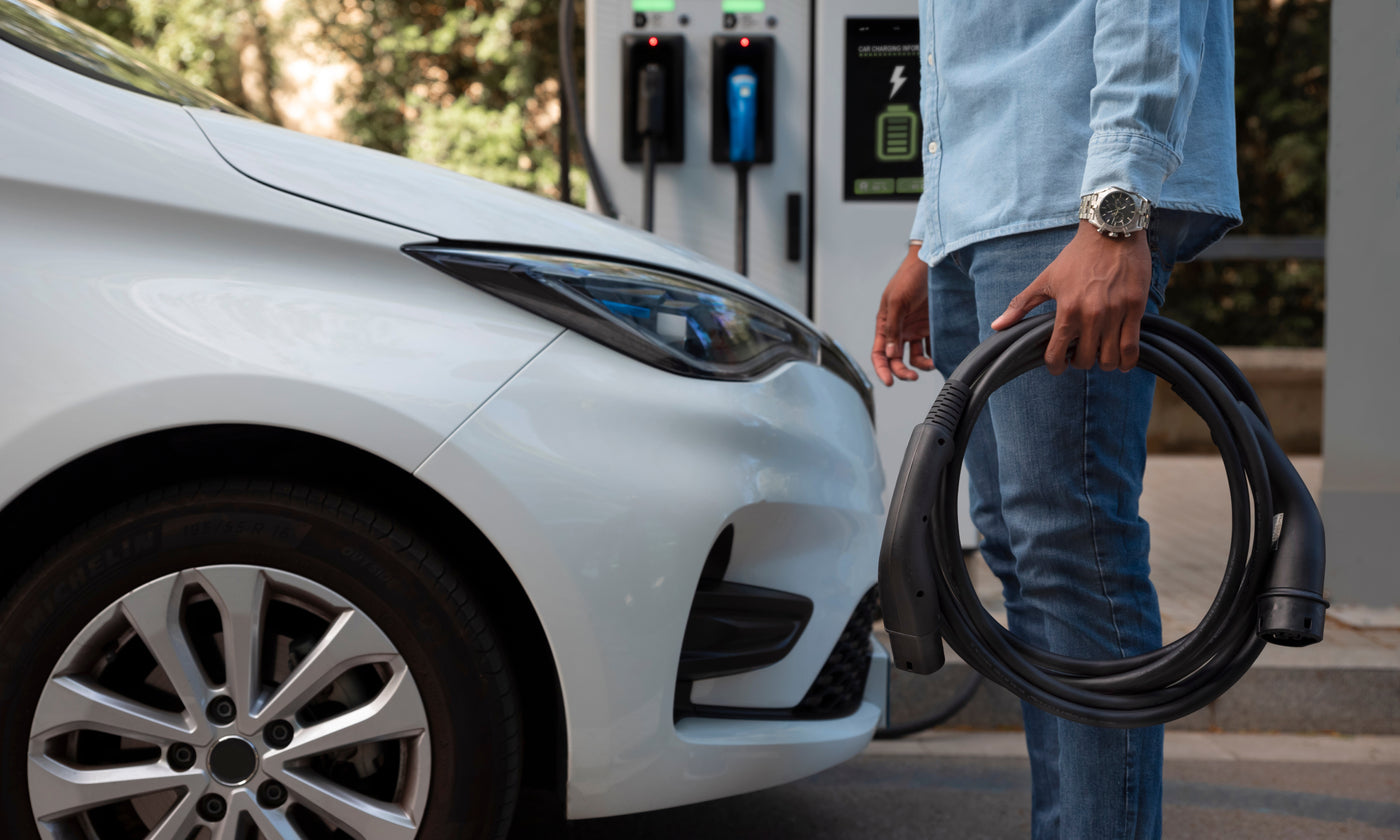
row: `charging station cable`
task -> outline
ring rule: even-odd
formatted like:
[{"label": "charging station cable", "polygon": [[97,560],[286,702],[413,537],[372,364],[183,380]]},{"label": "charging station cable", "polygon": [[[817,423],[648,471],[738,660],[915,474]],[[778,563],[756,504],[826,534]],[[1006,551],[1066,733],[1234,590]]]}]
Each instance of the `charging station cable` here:
[{"label": "charging station cable", "polygon": [[649,232],[654,230],[654,203],[656,156],[656,143],[665,133],[666,104],[665,99],[665,70],[658,64],[652,63],[646,65],[641,75],[638,93],[637,128],[642,138],[643,176],[643,201],[642,206],[643,228]]},{"label": "charging station cable", "polygon": [[924,421],[914,428],[896,484],[880,554],[881,600],[895,666],[915,673],[930,674],[943,665],[943,639],[973,668],[1027,702],[1072,721],[1121,728],[1159,724],[1182,717],[1210,703],[1243,676],[1267,643],[1298,647],[1321,641],[1327,602],[1322,598],[1325,548],[1321,518],[1307,488],[1273,438],[1264,411],[1244,376],[1227,356],[1200,335],[1168,319],[1149,315],[1142,320],[1140,367],[1165,380],[1208,425],[1225,466],[1231,499],[1233,533],[1221,586],[1197,628],[1154,652],[1113,660],[1080,660],[1040,650],[1013,636],[982,608],[963,561],[957,514],[959,472],[970,432],[993,390],[1040,365],[1055,322],[1051,313],[1026,320],[980,344],[949,377]]},{"label": "charging station cable", "polygon": [[757,76],[750,67],[741,65],[734,68],[728,76],[727,100],[729,121],[729,159],[736,169],[736,218],[735,222],[736,270],[741,275],[748,274],[748,171],[756,156],[757,109]]},{"label": "charging station cable", "polygon": [[976,670],[970,670],[963,681],[954,691],[951,697],[932,710],[926,712],[919,718],[877,729],[873,735],[874,740],[895,740],[926,731],[950,720],[970,702],[983,682],[983,677]]},{"label": "charging station cable", "polygon": [[[601,171],[597,164],[580,108],[575,71],[576,65],[573,49],[575,22],[574,0],[561,0],[558,35],[561,69],[560,74],[564,103],[569,115],[569,120],[576,133],[593,194],[602,213],[610,218],[616,219],[618,215]],[[567,154],[567,146],[561,143],[561,157]],[[561,168],[565,168],[566,162],[561,159]]]}]

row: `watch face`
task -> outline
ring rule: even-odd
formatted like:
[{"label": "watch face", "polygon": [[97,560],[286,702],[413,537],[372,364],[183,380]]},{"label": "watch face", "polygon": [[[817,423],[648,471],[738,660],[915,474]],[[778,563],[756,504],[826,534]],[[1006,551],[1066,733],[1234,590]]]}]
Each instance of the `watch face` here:
[{"label": "watch face", "polygon": [[1104,194],[1098,206],[1099,216],[1105,225],[1115,228],[1126,228],[1134,222],[1137,211],[1136,201],[1129,193],[1121,191],[1115,191]]}]

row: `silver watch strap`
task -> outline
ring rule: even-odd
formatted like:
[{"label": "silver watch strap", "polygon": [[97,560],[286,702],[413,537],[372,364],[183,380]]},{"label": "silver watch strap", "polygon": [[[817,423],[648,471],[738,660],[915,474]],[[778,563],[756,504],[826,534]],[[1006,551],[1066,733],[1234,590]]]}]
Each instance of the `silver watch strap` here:
[{"label": "silver watch strap", "polygon": [[1094,194],[1082,195],[1078,213],[1078,219],[1083,220],[1090,220],[1090,210]]}]

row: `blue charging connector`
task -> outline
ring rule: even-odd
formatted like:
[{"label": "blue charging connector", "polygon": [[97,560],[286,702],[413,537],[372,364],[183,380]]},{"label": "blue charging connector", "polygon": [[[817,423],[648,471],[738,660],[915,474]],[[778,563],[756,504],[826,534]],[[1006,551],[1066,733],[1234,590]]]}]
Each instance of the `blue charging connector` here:
[{"label": "blue charging connector", "polygon": [[747,274],[748,171],[756,156],[758,76],[745,64],[734,68],[728,76],[729,158],[736,170],[736,270],[741,274]]},{"label": "blue charging connector", "polygon": [[736,164],[751,164],[756,158],[757,110],[757,76],[749,66],[742,65],[734,68],[728,77],[729,145],[729,160]]}]

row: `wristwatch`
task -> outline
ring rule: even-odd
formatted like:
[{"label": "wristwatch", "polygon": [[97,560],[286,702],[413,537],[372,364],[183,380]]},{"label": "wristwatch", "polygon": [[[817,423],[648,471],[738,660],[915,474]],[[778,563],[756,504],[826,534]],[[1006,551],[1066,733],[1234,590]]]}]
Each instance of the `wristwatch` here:
[{"label": "wristwatch", "polygon": [[1149,221],[1151,206],[1148,200],[1137,194],[1115,186],[1111,186],[1082,197],[1078,218],[1093,223],[1100,233],[1112,238],[1128,238],[1136,231],[1145,229]]}]

